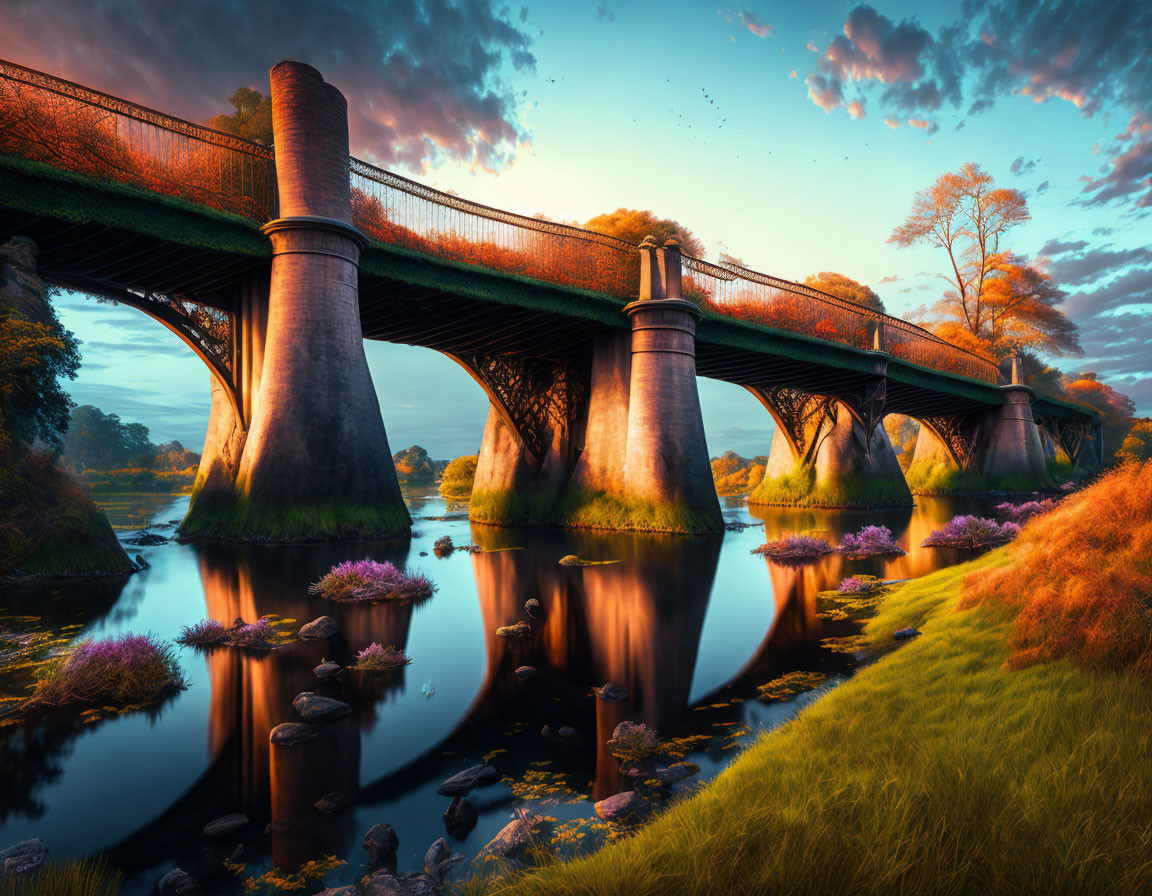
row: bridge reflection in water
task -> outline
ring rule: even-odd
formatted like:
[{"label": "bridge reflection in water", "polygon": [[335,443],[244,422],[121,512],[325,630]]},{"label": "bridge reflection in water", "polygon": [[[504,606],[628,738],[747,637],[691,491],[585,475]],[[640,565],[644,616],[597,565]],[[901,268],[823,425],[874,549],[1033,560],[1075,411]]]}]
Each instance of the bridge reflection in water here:
[{"label": "bridge reflection in water", "polygon": [[[236,843],[211,844],[199,835],[206,820],[240,810],[253,821],[243,838],[248,876],[274,863],[287,869],[332,853],[350,862],[329,881],[360,874],[362,832],[379,820],[395,824],[401,838],[400,870],[416,868],[425,847],[446,832],[441,816],[449,800],[434,793],[439,782],[465,766],[489,759],[510,782],[473,793],[480,823],[456,848],[471,858],[505,822],[517,796],[527,795],[529,808],[563,819],[592,815],[590,804],[627,786],[605,744],[620,720],[642,721],[668,737],[723,734],[775,724],[795,709],[756,702],[755,687],[786,671],[809,668],[831,676],[852,671],[854,657],[826,649],[821,640],[855,633],[855,623],[818,617],[815,596],[853,572],[908,579],[963,558],[961,554],[919,549],[928,532],[970,505],[924,500],[917,508],[876,515],[764,510],[758,526],[720,536],[683,537],[481,527],[460,519],[420,519],[412,542],[299,546],[172,544],[150,552],[153,568],[89,619],[99,632],[137,629],[173,596],[174,582],[191,589],[178,618],[198,613],[226,622],[273,613],[302,622],[327,613],[339,623],[345,637],[331,642],[300,641],[263,655],[217,650],[198,661],[189,650],[182,661],[193,673],[193,690],[177,696],[173,723],[161,715],[143,734],[158,755],[198,736],[197,717],[209,751],[201,771],[190,767],[176,797],[150,817],[122,817],[130,810],[111,807],[104,849],[130,873],[129,894],[154,886],[157,864],[181,864],[220,893],[239,883],[220,867]],[[12,772],[0,821],[0,839],[22,830],[38,792],[55,793],[48,784],[99,791],[88,764],[73,760],[94,746],[78,742],[82,730],[114,746],[131,717],[89,725],[44,726],[33,751],[15,739],[0,743],[0,759]],[[428,570],[441,589],[427,604],[335,605],[308,595],[307,587],[338,561],[367,556]],[[824,529],[830,541],[875,521],[889,525],[910,553],[892,560],[846,561],[835,555],[812,567],[790,570],[749,554],[751,547],[786,531]],[[351,717],[324,727],[323,736],[310,744],[272,748],[268,734],[278,723],[298,720],[291,703],[301,691],[317,691],[351,703]],[[416,664],[389,677],[345,671],[336,682],[320,683],[311,671],[325,657],[347,666],[357,651],[373,641],[408,649]],[[688,758],[712,775],[736,754],[713,739]],[[419,556],[446,532],[460,545],[472,539],[484,551],[441,559]],[[59,855],[70,855],[70,832],[48,811],[37,827]],[[496,637],[495,629],[527,618],[523,604],[533,597],[540,602],[527,639]],[[591,689],[609,680],[625,686],[629,697],[613,705],[595,699]],[[314,804],[334,792],[348,802],[345,810],[323,815]],[[565,554],[616,563],[578,567],[558,565]],[[130,786],[159,785],[142,766]],[[537,676],[521,680],[514,672],[522,664],[537,667]],[[535,775],[547,775],[547,786],[523,787]],[[268,821],[292,822],[265,837]],[[181,713],[200,698],[204,715]],[[565,725],[577,731],[570,739],[554,736]],[[75,849],[93,849],[91,830]]]}]

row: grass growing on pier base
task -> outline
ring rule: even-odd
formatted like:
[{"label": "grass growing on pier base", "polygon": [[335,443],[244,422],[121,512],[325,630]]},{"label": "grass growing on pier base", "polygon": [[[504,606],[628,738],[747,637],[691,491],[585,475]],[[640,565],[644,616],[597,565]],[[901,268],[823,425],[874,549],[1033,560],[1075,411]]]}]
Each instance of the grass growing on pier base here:
[{"label": "grass growing on pier base", "polygon": [[334,501],[316,504],[300,504],[277,508],[258,507],[242,499],[228,500],[198,498],[194,494],[190,509],[178,531],[183,536],[271,542],[310,542],[380,539],[409,536],[411,528],[411,519],[403,502],[397,506],[362,505],[346,501]]},{"label": "grass growing on pier base", "polygon": [[[1034,522],[1072,529],[1061,545],[1086,544],[1086,554],[1055,564],[1042,558],[1046,533],[908,584],[885,599],[866,631],[871,641],[884,646],[896,630],[913,625],[923,633],[818,700],[789,723],[766,735],[696,796],[674,805],[648,827],[587,857],[472,886],[502,896],[601,894],[813,894],[1126,893],[1152,892],[1152,834],[1146,810],[1152,801],[1152,681],[1131,662],[1098,664],[1094,669],[1068,658],[1017,667],[1022,634],[1037,636],[1017,601],[993,599],[960,610],[962,592],[1029,591],[1032,577],[1041,576],[1056,597],[1094,568],[1124,586],[1135,605],[1147,599],[1147,557],[1088,536],[1112,510],[1089,490],[1062,520],[1053,513]],[[1114,530],[1131,524],[1122,507]]]},{"label": "grass growing on pier base", "polygon": [[1026,493],[1051,489],[1054,484],[1049,477],[1014,476],[1010,477],[988,477],[974,469],[965,471],[942,462],[913,461],[906,473],[906,481],[913,494],[931,496],[978,494],[994,491],[1013,493]]},{"label": "grass growing on pier base", "polygon": [[608,492],[570,491],[561,495],[555,488],[527,493],[509,491],[474,491],[469,506],[469,518],[474,522],[505,526],[534,525],[552,525],[570,528],[697,534],[721,532],[724,524],[718,515],[677,504],[658,504]]},{"label": "grass growing on pier base", "polygon": [[798,462],[790,472],[782,476],[766,477],[751,491],[747,500],[749,505],[843,508],[912,506],[913,499],[904,481],[851,474],[840,475],[834,482],[817,485],[815,481],[815,468]]}]

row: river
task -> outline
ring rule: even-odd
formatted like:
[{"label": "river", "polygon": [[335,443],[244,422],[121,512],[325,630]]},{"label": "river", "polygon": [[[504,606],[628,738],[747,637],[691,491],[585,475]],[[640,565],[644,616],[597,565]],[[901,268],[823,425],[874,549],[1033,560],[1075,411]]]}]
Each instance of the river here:
[{"label": "river", "polygon": [[[365,870],[361,836],[375,822],[391,823],[400,837],[399,871],[419,870],[426,847],[444,834],[448,798],[435,794],[445,777],[487,760],[505,779],[471,794],[479,823],[452,846],[471,860],[520,805],[562,822],[593,817],[592,801],[613,795],[625,785],[605,744],[620,720],[645,721],[666,737],[707,736],[686,755],[702,772],[673,788],[682,793],[715,775],[761,732],[780,724],[818,694],[770,704],[757,699],[756,687],[790,670],[819,671],[834,685],[863,661],[851,639],[860,624],[818,616],[816,595],[854,572],[905,580],[968,558],[966,552],[920,548],[921,540],[957,512],[989,511],[986,501],[920,498],[915,509],[888,512],[750,511],[741,500],[725,501],[725,519],[749,526],[712,537],[649,536],[475,526],[437,495],[411,494],[414,534],[410,541],[304,546],[265,546],[175,542],[130,550],[151,566],[121,582],[91,581],[8,589],[0,596],[0,615],[36,615],[50,626],[81,625],[84,638],[147,631],[168,639],[205,616],[229,622],[272,613],[303,622],[332,615],[345,635],[339,643],[300,641],[263,654],[178,648],[190,687],[160,707],[89,723],[56,719],[0,732],[0,846],[40,836],[55,860],[104,852],[127,873],[126,896],[148,895],[164,872],[178,864],[201,880],[206,893],[241,893],[243,880],[276,865],[290,868],[327,854],[347,862],[327,876],[327,887],[355,881]],[[434,596],[421,604],[333,605],[306,591],[334,563],[367,557],[426,572],[438,586]],[[908,553],[903,558],[850,561],[834,555],[801,570],[776,566],[750,550],[785,531],[825,530],[830,540],[874,522],[888,525]],[[330,693],[353,704],[353,713],[319,743],[298,748],[288,760],[270,760],[269,731],[295,716],[291,700],[303,690]],[[187,508],[187,496],[138,495],[100,499],[123,537],[148,522],[169,537]],[[324,657],[344,664],[372,641],[404,648],[414,662],[391,676],[346,672],[333,684],[320,684],[311,671]],[[236,811],[252,819],[239,837],[213,842],[199,832],[206,822]],[[495,629],[527,618],[523,604],[532,597],[541,602],[528,639],[497,638]],[[484,550],[436,558],[431,545],[443,535]],[[608,681],[625,685],[629,698],[613,705],[597,700],[591,689]],[[311,804],[328,791],[344,794],[349,808],[323,816]],[[618,563],[579,567],[558,565],[566,554]],[[288,831],[265,835],[267,821],[298,818]],[[242,871],[222,867],[240,841]],[[513,671],[522,664],[537,667],[538,675],[522,680]],[[554,735],[564,725],[576,729],[568,738]]]}]

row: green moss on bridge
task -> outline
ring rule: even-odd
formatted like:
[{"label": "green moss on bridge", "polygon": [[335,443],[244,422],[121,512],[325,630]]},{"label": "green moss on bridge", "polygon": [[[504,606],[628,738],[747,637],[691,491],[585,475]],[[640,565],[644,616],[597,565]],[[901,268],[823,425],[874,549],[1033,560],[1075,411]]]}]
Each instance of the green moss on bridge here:
[{"label": "green moss on bridge", "polygon": [[904,483],[882,478],[864,476],[857,474],[842,474],[833,481],[817,485],[814,467],[797,462],[792,470],[785,475],[765,478],[748,495],[747,504],[757,506],[818,507],[825,508],[862,508],[911,506],[913,501]]},{"label": "green moss on bridge", "polygon": [[241,499],[227,501],[194,497],[190,509],[179,529],[180,536],[225,539],[229,540],[278,543],[366,540],[408,537],[411,530],[411,519],[405,506],[375,506],[346,501],[296,504],[282,507],[260,507]]},{"label": "green moss on bridge", "polygon": [[469,504],[469,518],[474,522],[491,525],[512,526],[548,525],[566,528],[598,530],[688,534],[709,534],[721,531],[722,527],[713,515],[678,504],[656,504],[609,492],[570,490],[563,493],[555,489],[532,493],[523,493],[504,490],[474,491]]}]

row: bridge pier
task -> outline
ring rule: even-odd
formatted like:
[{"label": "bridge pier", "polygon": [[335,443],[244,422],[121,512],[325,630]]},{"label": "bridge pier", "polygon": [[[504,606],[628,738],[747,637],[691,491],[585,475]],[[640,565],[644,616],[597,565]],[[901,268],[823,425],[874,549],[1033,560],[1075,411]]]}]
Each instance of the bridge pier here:
[{"label": "bridge pier", "polygon": [[907,472],[909,484],[915,494],[966,494],[996,491],[1026,492],[1052,487],[1043,442],[1031,408],[1035,395],[1022,381],[1018,358],[1011,358],[1009,383],[1000,387],[1004,396],[1004,404],[980,411],[921,419],[921,428],[912,462]]},{"label": "bridge pier", "polygon": [[[763,480],[748,496],[749,505],[831,507],[887,507],[910,506],[913,500],[887,433],[881,422],[853,415],[844,402],[809,395],[791,414],[781,403],[785,397],[763,389],[751,389],[772,410],[777,423]],[[867,423],[874,424],[869,438],[865,434]]]},{"label": "bridge pier", "polygon": [[711,474],[696,381],[695,352],[695,326],[700,314],[698,307],[682,298],[680,245],[672,239],[660,247],[649,237],[640,245],[641,271],[639,298],[624,308],[632,328],[626,353],[621,336],[606,337],[595,345],[584,451],[558,513],[563,524],[581,527],[695,533],[722,531],[723,521]]},{"label": "bridge pier", "polygon": [[[270,72],[280,216],[262,228],[273,244],[271,279],[266,304],[251,311],[250,318],[267,321],[265,338],[241,316],[238,343],[250,345],[251,381],[239,405],[251,418],[236,465],[234,448],[241,440],[222,412],[215,414],[210,433],[212,454],[181,531],[185,534],[265,540],[315,540],[406,536],[411,522],[399,490],[379,406],[364,355],[358,303],[358,260],[364,239],[351,224],[347,108],[344,97],[311,66],[283,61]],[[235,465],[233,488],[227,489],[224,479]]]}]

